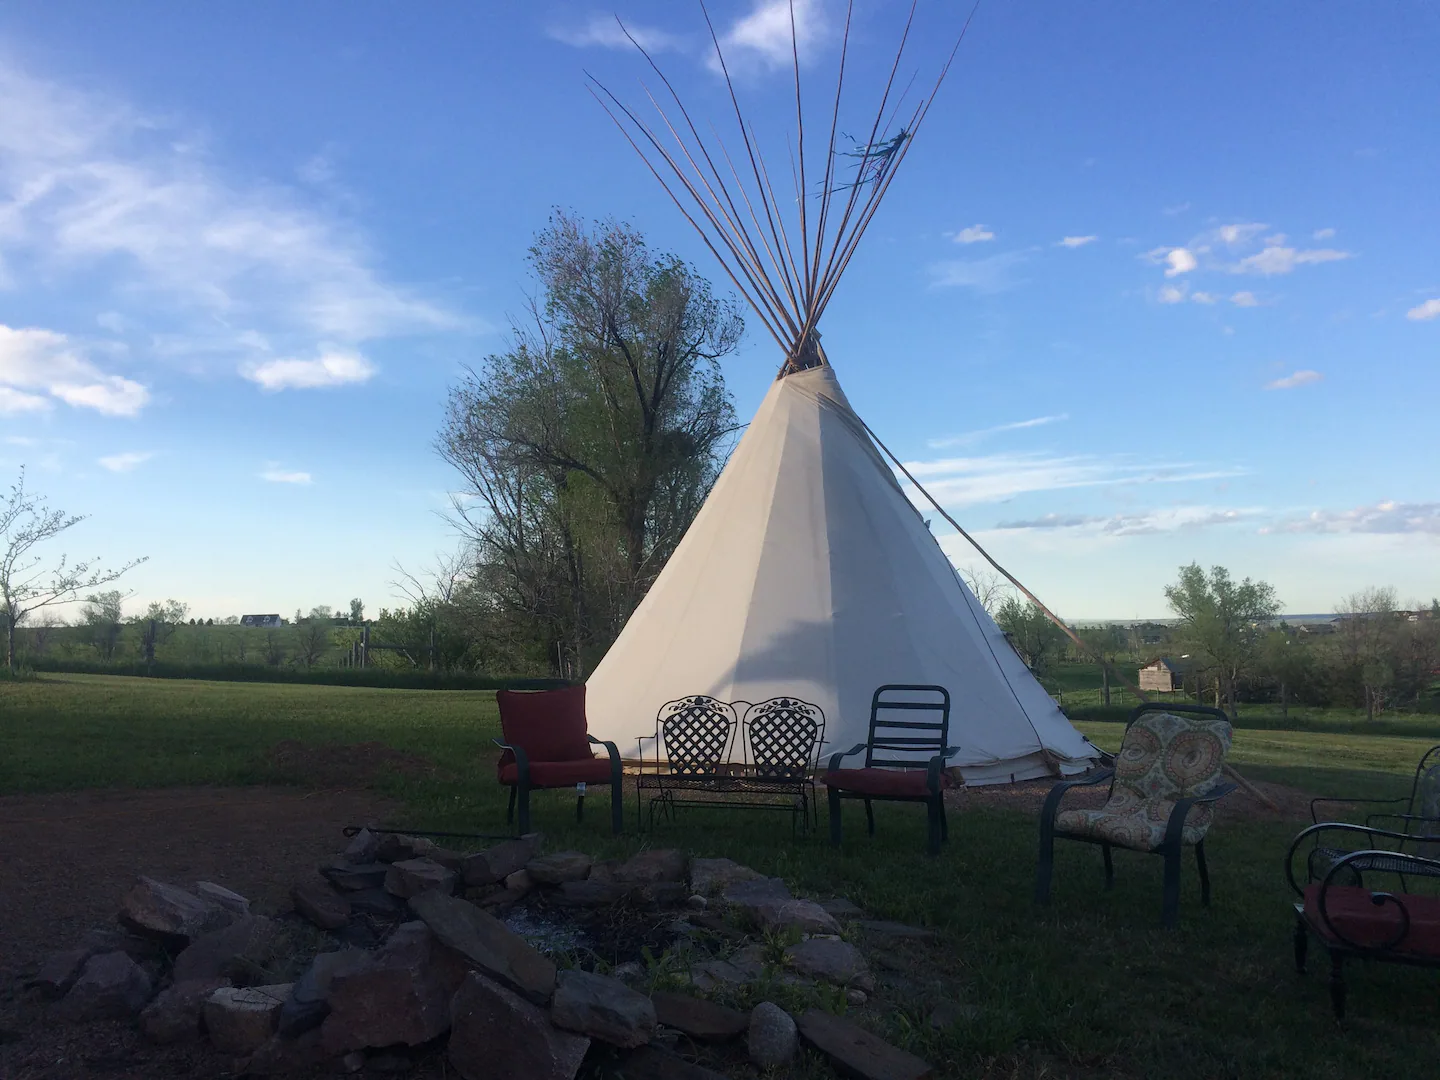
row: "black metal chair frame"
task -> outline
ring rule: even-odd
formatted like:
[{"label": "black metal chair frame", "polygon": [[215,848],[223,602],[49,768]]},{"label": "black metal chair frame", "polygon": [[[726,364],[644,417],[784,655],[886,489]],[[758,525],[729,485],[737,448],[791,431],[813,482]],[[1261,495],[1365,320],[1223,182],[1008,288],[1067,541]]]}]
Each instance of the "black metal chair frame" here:
[{"label": "black metal chair frame", "polygon": [[[656,735],[641,737],[642,769],[637,781],[637,818],[643,826],[647,791],[655,793],[649,796],[649,824],[652,829],[657,811],[672,818],[679,807],[790,810],[793,832],[797,819],[809,827],[814,803],[814,777],[824,739],[825,717],[822,708],[789,695],[757,703],[725,702],[701,694],[666,703],[657,714]],[[742,740],[742,762],[729,762],[736,735]],[[643,743],[650,741],[656,750],[653,763],[645,760]],[[747,705],[741,720],[738,709]]]},{"label": "black metal chair frame", "polygon": [[1319,808],[1322,804],[1349,805],[1390,805],[1403,804],[1404,809],[1400,812],[1378,812],[1367,815],[1364,822],[1368,826],[1379,820],[1404,821],[1408,829],[1413,822],[1424,822],[1440,825],[1440,817],[1416,814],[1416,801],[1421,780],[1431,765],[1440,765],[1440,744],[1432,747],[1422,756],[1415,770],[1409,795],[1386,799],[1371,799],[1332,797],[1315,798],[1311,802],[1312,821],[1317,824],[1326,823],[1334,819],[1320,817]]},{"label": "black metal chair frame", "polygon": [[[1314,935],[1327,950],[1331,961],[1329,991],[1336,1020],[1344,1019],[1347,993],[1343,970],[1345,959],[1356,958],[1428,968],[1440,968],[1440,959],[1397,950],[1410,930],[1410,916],[1406,901],[1406,875],[1440,878],[1440,861],[1396,850],[1373,847],[1348,851],[1332,862],[1319,880],[1318,913],[1306,914],[1304,902],[1304,888],[1295,877],[1295,856],[1309,838],[1313,847],[1307,858],[1307,885],[1316,883],[1314,852],[1334,850],[1321,847],[1317,836],[1326,831],[1341,831],[1362,834],[1371,846],[1383,839],[1396,841],[1401,848],[1408,842],[1434,840],[1423,836],[1343,822],[1320,822],[1304,829],[1292,843],[1286,858],[1286,880],[1299,898],[1293,905],[1296,919],[1293,942],[1296,972],[1305,973],[1310,935]],[[1395,904],[1400,914],[1400,931],[1390,941],[1370,946],[1348,937],[1329,917],[1325,893],[1343,876],[1347,879],[1343,884],[1363,886],[1363,874],[1386,873],[1400,877],[1401,892],[1374,891],[1370,900],[1377,906]]]},{"label": "black metal chair frame", "polygon": [[[506,819],[507,825],[514,822],[517,806],[519,815],[518,834],[523,835],[530,831],[530,794],[532,790],[562,790],[570,785],[552,788],[532,788],[530,781],[530,761],[525,751],[518,746],[494,738],[494,744],[514,756],[517,769],[516,783],[511,786]],[[610,773],[612,832],[617,835],[623,832],[623,767],[617,746],[613,741],[601,740],[587,734],[588,743],[593,746],[603,746],[608,753]],[[583,790],[577,794],[576,815],[577,822],[583,821],[585,794]]]},{"label": "black metal chair frame", "polygon": [[[1110,780],[1109,795],[1113,794],[1115,771],[1113,767],[1086,778],[1060,782],[1050,790],[1043,805],[1040,822],[1040,848],[1035,895],[1035,903],[1044,907],[1049,903],[1054,857],[1054,840],[1058,838],[1099,845],[1102,849],[1106,890],[1113,888],[1114,874],[1111,843],[1092,836],[1058,830],[1055,822],[1064,794],[1077,787],[1095,786]],[[1233,783],[1219,783],[1206,794],[1177,800],[1168,819],[1164,839],[1152,852],[1139,853],[1160,855],[1165,859],[1162,901],[1162,924],[1168,929],[1177,925],[1184,826],[1189,812],[1194,806],[1214,803],[1238,787]],[[1145,703],[1132,710],[1125,732],[1144,714],[1153,712],[1180,713],[1215,717],[1230,722],[1224,711],[1212,707],[1195,705]],[[1211,892],[1203,838],[1194,847],[1201,888],[1202,906],[1209,907]]]},{"label": "black metal chair frame", "polygon": [[[878,757],[876,751],[920,755],[929,750],[934,752],[926,761],[926,795],[880,795],[846,791],[827,785],[831,844],[838,847],[842,838],[842,799],[861,799],[865,806],[868,836],[875,833],[873,801],[922,802],[927,806],[927,851],[937,855],[948,834],[941,776],[946,760],[961,748],[948,745],[950,706],[950,693],[943,686],[915,684],[886,684],[876,689],[872,697],[868,735],[866,741],[831,756],[827,771],[840,771],[841,759],[865,752],[865,768],[890,768],[913,769],[920,763],[916,757],[904,758]],[[940,712],[940,721],[881,719],[881,710]],[[891,693],[939,693],[939,702],[884,701],[882,696]],[[918,735],[890,734],[899,731],[923,732]]]}]

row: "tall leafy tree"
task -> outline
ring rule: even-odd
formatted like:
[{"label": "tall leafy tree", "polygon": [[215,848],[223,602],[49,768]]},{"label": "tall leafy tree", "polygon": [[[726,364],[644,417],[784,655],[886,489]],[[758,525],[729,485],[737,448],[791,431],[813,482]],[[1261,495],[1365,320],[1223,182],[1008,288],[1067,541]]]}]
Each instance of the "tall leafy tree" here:
[{"label": "tall leafy tree", "polygon": [[995,615],[996,621],[1013,647],[1037,678],[1045,676],[1052,664],[1064,652],[1066,637],[1041,608],[1012,594],[1001,603]]},{"label": "tall leafy tree", "polygon": [[1181,621],[1180,634],[1216,673],[1220,698],[1225,702],[1232,717],[1237,715],[1236,690],[1241,677],[1256,664],[1263,635],[1281,607],[1273,586],[1247,578],[1237,583],[1225,567],[1213,566],[1208,575],[1196,562],[1180,568],[1178,582],[1165,588],[1166,600]]}]

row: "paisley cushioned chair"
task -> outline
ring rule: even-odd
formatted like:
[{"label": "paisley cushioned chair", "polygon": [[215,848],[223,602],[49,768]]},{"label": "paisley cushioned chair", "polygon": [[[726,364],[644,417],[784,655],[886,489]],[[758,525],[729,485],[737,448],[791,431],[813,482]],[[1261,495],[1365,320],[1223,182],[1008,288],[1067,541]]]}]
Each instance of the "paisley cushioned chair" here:
[{"label": "paisley cushioned chair", "polygon": [[[1056,837],[1101,845],[1108,889],[1113,883],[1112,848],[1117,847],[1164,856],[1165,868],[1162,920],[1166,927],[1174,927],[1178,913],[1181,852],[1186,845],[1195,849],[1203,905],[1209,906],[1210,890],[1203,842],[1213,818],[1213,804],[1237,785],[1220,782],[1223,764],[1231,743],[1232,727],[1223,711],[1205,706],[1146,704],[1133,710],[1114,767],[1087,779],[1063,782],[1051,789],[1042,811],[1036,903],[1048,904],[1053,864],[1053,845]],[[1103,808],[1060,810],[1060,802],[1070,788],[1100,784],[1111,780],[1110,794]]]}]

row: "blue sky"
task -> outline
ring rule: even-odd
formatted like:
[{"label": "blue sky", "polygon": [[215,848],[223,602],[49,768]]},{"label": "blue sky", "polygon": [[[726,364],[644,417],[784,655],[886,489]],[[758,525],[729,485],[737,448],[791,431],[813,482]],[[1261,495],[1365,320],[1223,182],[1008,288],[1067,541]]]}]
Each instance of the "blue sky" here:
[{"label": "blue sky", "polygon": [[[1365,585],[1393,584],[1404,600],[1440,595],[1440,195],[1440,12],[1430,4],[984,4],[952,74],[822,324],[828,353],[857,410],[994,554],[1067,618],[1163,616],[1163,586],[1191,559],[1273,581],[1290,612],[1323,611]],[[132,607],[172,595],[213,616],[366,600],[371,611],[394,602],[392,562],[418,567],[455,542],[441,516],[454,478],[432,450],[447,388],[461,368],[498,349],[531,289],[524,251],[553,206],[627,219],[719,280],[720,271],[584,89],[587,68],[628,101],[641,102],[642,59],[617,43],[609,8],[580,2],[506,5],[47,3],[0,7],[0,477],[28,464],[31,487],[90,519],[69,535],[73,554],[151,558],[127,578]],[[789,130],[788,25],[770,0],[716,0],[710,5],[756,127],[777,141]],[[619,5],[699,115],[723,118],[722,86],[706,62],[699,8],[681,1]],[[872,0],[856,4],[850,126],[861,124],[898,32],[898,7]],[[779,363],[773,345],[756,324],[724,369],[741,415],[753,412]],[[796,2],[805,74],[818,87],[832,80],[839,2]],[[931,72],[962,7],[923,0],[914,70]],[[978,562],[953,535],[943,541],[961,567]]]}]

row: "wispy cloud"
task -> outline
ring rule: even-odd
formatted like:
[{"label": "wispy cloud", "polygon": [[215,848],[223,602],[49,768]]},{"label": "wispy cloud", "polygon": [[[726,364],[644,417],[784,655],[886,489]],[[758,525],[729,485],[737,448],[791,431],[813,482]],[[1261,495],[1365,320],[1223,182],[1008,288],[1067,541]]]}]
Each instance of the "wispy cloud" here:
[{"label": "wispy cloud", "polygon": [[1265,231],[1269,226],[1262,223],[1236,223],[1218,226],[1213,233],[1215,241],[1228,247],[1238,247],[1249,243],[1252,239]]},{"label": "wispy cloud", "polygon": [[0,413],[49,411],[55,401],[113,416],[135,416],[149,400],[148,389],[140,383],[118,375],[102,372],[66,335],[45,329],[33,328],[16,329],[0,324]]},{"label": "wispy cloud", "polygon": [[995,233],[983,225],[977,224],[959,230],[953,237],[954,242],[961,244],[969,244],[995,240]]},{"label": "wispy cloud", "polygon": [[1098,239],[1098,235],[1091,235],[1069,236],[1064,237],[1055,244],[1059,246],[1072,249],[1081,247],[1094,242]]},{"label": "wispy cloud", "polygon": [[1408,310],[1406,314],[1407,319],[1418,321],[1426,321],[1440,316],[1440,297],[1430,299],[1415,307]]},{"label": "wispy cloud", "polygon": [[97,463],[109,471],[117,473],[129,472],[152,458],[154,453],[148,452],[126,452],[99,458]]},{"label": "wispy cloud", "polygon": [[[728,64],[756,64],[771,68],[787,67],[793,63],[792,44],[803,62],[826,33],[829,26],[820,0],[776,0],[753,0],[753,8],[718,35]],[[719,70],[718,58],[712,55],[708,62],[712,69]]]},{"label": "wispy cloud", "polygon": [[932,287],[957,287],[973,289],[978,292],[990,294],[1008,290],[1019,283],[1014,271],[1028,258],[1027,253],[1018,251],[976,259],[946,260],[932,264],[929,268]]},{"label": "wispy cloud", "polygon": [[907,463],[907,468],[942,502],[953,505],[1000,502],[1028,492],[1105,486],[1187,482],[1226,478],[1244,474],[1244,468],[1212,466],[1195,462],[1138,461],[1126,456],[1106,458],[1094,455],[1000,454]]},{"label": "wispy cloud", "polygon": [[1163,508],[1113,515],[1064,515],[1050,514],[1034,519],[999,522],[992,529],[1008,531],[1027,531],[1064,530],[1103,536],[1133,536],[1201,529],[1253,521],[1265,511],[1259,508],[1221,508],[1197,505]]},{"label": "wispy cloud", "polygon": [[1254,293],[1249,291],[1237,291],[1231,295],[1230,300],[1235,306],[1244,307],[1255,307],[1260,305],[1260,301],[1256,297]]},{"label": "wispy cloud", "polygon": [[592,47],[630,49],[635,48],[626,32],[645,50],[652,53],[684,50],[687,45],[686,39],[661,29],[625,20],[623,29],[613,14],[596,13],[581,23],[556,23],[547,28],[547,35],[553,39],[575,47]]},{"label": "wispy cloud", "polygon": [[268,482],[298,485],[309,485],[314,481],[310,472],[287,470],[274,463],[271,463],[266,469],[259,474],[260,478]]},{"label": "wispy cloud", "polygon": [[1192,302],[1208,305],[1216,304],[1221,298],[1215,294],[1203,291],[1197,291],[1192,294],[1190,298]]},{"label": "wispy cloud", "polygon": [[1316,230],[1312,233],[1312,238],[1317,241],[1321,241],[1333,238],[1336,234],[1336,229],[1327,227]]},{"label": "wispy cloud", "polygon": [[309,360],[293,359],[276,359],[242,367],[242,375],[268,391],[322,388],[367,382],[378,371],[371,362],[357,353],[326,352],[317,358]]},{"label": "wispy cloud", "polygon": [[1162,304],[1177,304],[1183,302],[1187,297],[1188,285],[1183,284],[1179,286],[1165,285],[1158,290],[1157,297],[1158,302]]},{"label": "wispy cloud", "polygon": [[1323,379],[1323,374],[1313,370],[1297,370],[1290,375],[1271,381],[1264,386],[1266,390],[1287,390],[1319,382]]},{"label": "wispy cloud", "polygon": [[933,449],[938,449],[973,444],[995,434],[1011,431],[1030,429],[1067,420],[1069,416],[1068,412],[1006,423],[955,435],[928,440],[926,445]]},{"label": "wispy cloud", "polygon": [[1236,273],[1251,273],[1269,276],[1288,274],[1298,266],[1344,260],[1353,257],[1352,253],[1331,249],[1302,250],[1273,243],[1256,253],[1242,259],[1230,269]]},{"label": "wispy cloud", "polygon": [[1414,503],[1383,501],[1376,504],[1343,511],[1317,510],[1304,517],[1285,520],[1261,532],[1319,533],[1422,534],[1440,536],[1440,502]]}]

